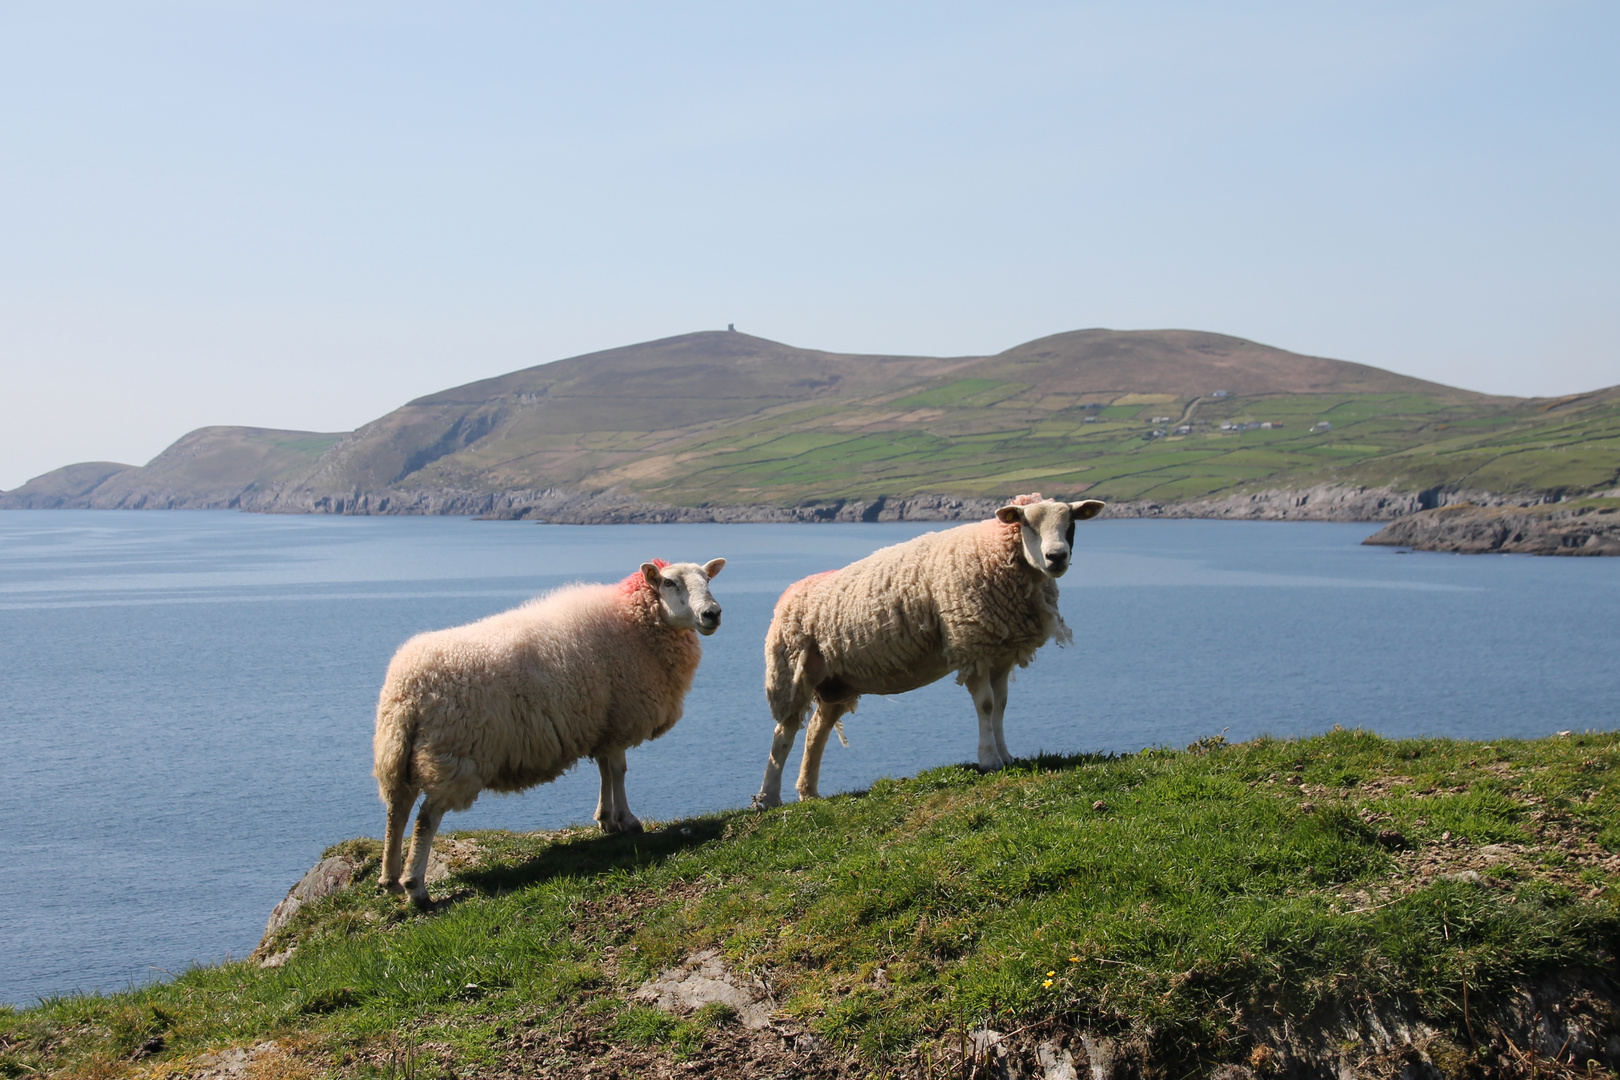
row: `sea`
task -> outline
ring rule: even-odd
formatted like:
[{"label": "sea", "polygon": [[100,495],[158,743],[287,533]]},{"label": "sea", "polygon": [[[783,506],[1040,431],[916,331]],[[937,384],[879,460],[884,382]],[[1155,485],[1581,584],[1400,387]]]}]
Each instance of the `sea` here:
[{"label": "sea", "polygon": [[[6,840],[0,878],[0,1002],[22,1007],[69,992],[113,992],[252,951],[272,907],[331,843],[382,831],[383,814],[370,773],[374,701],[390,654],[412,633],[469,622],[571,581],[617,581],[654,556],[676,561],[729,560],[712,589],[725,610],[676,728],[628,754],[630,805],[644,819],[665,820],[744,806],[758,788],[773,728],[762,696],[764,634],[775,599],[790,582],[942,526],[925,524],[558,526],[435,517],[264,516],[214,511],[0,511],[0,816]],[[1229,740],[1316,734],[1340,725],[1394,737],[1525,738],[1620,725],[1620,559],[1449,555],[1360,546],[1376,526],[1363,524],[1108,520],[1080,526],[1074,567],[1060,585],[1072,646],[1048,645],[1012,685],[1005,730],[1013,754],[1129,752],[1222,734]],[[967,693],[949,679],[905,696],[867,698],[845,724],[850,746],[829,745],[821,779],[824,795],[976,757],[976,721]],[[598,781],[590,764],[522,795],[485,795],[469,812],[447,815],[444,829],[538,829],[590,822]]]}]

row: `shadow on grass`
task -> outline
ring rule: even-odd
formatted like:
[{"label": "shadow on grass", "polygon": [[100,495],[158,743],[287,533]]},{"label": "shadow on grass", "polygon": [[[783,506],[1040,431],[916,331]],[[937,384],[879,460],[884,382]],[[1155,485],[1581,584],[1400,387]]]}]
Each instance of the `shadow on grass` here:
[{"label": "shadow on grass", "polygon": [[[774,812],[740,808],[702,817],[675,821],[640,834],[577,834],[549,842],[535,854],[512,854],[492,865],[466,871],[458,875],[462,889],[434,903],[437,912],[471,897],[497,895],[533,887],[558,878],[588,879],[617,871],[633,871],[662,864],[676,854],[721,840],[730,825],[745,826],[759,815]],[[1054,772],[1117,760],[1113,754],[1039,754],[1013,763],[1004,774]],[[933,769],[913,778],[890,782],[932,787],[978,784],[999,774],[981,774],[975,764],[967,762]],[[870,788],[833,793],[814,802],[828,804],[870,797]],[[790,802],[781,809],[790,811],[803,802]]]},{"label": "shadow on grass", "polygon": [[532,887],[557,878],[590,878],[618,870],[630,871],[661,864],[676,854],[721,839],[729,822],[746,815],[748,811],[733,812],[673,823],[644,833],[572,837],[547,844],[545,848],[526,859],[464,872],[460,879],[479,895],[494,895]]}]

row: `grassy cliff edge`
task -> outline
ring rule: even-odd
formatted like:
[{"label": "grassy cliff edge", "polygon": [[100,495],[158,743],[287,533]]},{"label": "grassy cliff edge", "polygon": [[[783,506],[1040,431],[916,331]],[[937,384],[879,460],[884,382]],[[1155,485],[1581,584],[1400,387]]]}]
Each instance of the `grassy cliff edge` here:
[{"label": "grassy cliff edge", "polygon": [[[435,889],[439,910],[424,916],[374,889],[377,842],[353,839],[328,851],[358,863],[357,884],[301,909],[262,951],[287,957],[272,968],[253,959],[191,970],[169,982],[115,995],[60,998],[0,1015],[0,1075],[119,1076],[881,1076],[1078,1075],[1373,1075],[1516,1076],[1612,1073],[1620,1061],[1615,955],[1620,939],[1620,733],[1569,734],[1539,741],[1387,740],[1363,731],[1228,745],[1219,739],[1121,756],[1039,757],[992,776],[949,766],[825,800],[662,823],[633,838],[591,832],[458,834],[477,855]],[[670,1012],[671,987],[706,980],[732,987],[732,997]]]}]

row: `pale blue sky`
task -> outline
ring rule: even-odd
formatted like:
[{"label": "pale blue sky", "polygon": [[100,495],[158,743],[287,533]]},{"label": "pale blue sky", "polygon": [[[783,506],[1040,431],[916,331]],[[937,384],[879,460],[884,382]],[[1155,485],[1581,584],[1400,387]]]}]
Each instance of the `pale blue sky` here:
[{"label": "pale blue sky", "polygon": [[145,461],[186,430],[208,423],[347,430],[427,391],[581,352],[725,324],[797,345],[845,351],[975,354],[1081,326],[1205,328],[1492,392],[1544,396],[1620,383],[1620,6],[1612,2],[1088,3],[94,3],[12,0],[0,6],[0,489],[72,460]]}]

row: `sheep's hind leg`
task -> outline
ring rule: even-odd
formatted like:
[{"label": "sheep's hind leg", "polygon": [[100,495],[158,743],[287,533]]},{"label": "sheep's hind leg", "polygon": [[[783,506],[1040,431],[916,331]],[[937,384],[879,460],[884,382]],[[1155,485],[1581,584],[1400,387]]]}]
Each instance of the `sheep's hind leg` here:
[{"label": "sheep's hind leg", "polygon": [[638,833],[643,831],[642,824],[629,809],[625,787],[625,777],[627,770],[624,748],[602,752],[597,758],[601,780],[599,804],[594,818],[605,833]]},{"label": "sheep's hind leg", "polygon": [[995,695],[990,677],[982,674],[975,674],[965,679],[965,685],[971,695],[977,711],[979,732],[978,749],[978,765],[981,771],[988,772],[999,770],[1006,763],[997,744],[995,725]]},{"label": "sheep's hind leg", "polygon": [[777,722],[775,727],[771,748],[760,791],[753,799],[754,808],[764,809],[781,805],[781,788],[782,776],[801,724],[797,718]]},{"label": "sheep's hind leg", "polygon": [[853,709],[853,704],[846,702],[818,702],[816,710],[811,719],[807,733],[799,778],[796,787],[801,799],[818,798],[819,770],[824,749],[829,736],[840,719]]},{"label": "sheep's hind leg", "polygon": [[424,799],[418,814],[412,840],[409,862],[409,873],[403,883],[403,887],[417,907],[424,910],[430,908],[431,904],[425,882],[425,878],[432,842],[446,809],[430,794]]},{"label": "sheep's hind leg", "polygon": [[1005,742],[1003,725],[1005,709],[1008,697],[1008,686],[1010,669],[1005,669],[991,673],[990,684],[994,699],[992,723],[995,744],[1003,765],[1010,765],[1014,759]]},{"label": "sheep's hind leg", "polygon": [[398,893],[404,891],[400,878],[404,856],[403,834],[408,823],[411,809],[418,793],[414,790],[409,789],[391,793],[387,805],[386,826],[381,874],[379,880],[380,887],[390,892]]}]

